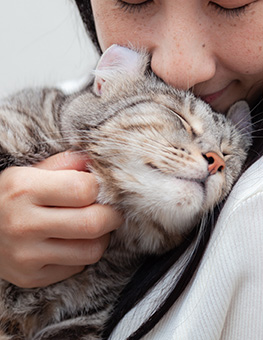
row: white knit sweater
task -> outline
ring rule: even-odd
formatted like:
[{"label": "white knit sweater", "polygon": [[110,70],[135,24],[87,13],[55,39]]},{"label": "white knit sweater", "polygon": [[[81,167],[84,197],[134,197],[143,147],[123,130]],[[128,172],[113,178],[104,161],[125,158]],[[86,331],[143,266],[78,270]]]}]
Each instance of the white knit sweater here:
[{"label": "white knit sweater", "polygon": [[[221,213],[207,249],[200,266],[195,276],[184,293],[163,319],[143,340],[263,340],[263,159],[260,159],[245,172],[235,186]],[[147,316],[150,305],[155,303],[160,293],[172,279],[176,265],[155,289],[136,307],[129,312],[118,325],[110,338],[112,340],[123,340],[135,330]]]}]

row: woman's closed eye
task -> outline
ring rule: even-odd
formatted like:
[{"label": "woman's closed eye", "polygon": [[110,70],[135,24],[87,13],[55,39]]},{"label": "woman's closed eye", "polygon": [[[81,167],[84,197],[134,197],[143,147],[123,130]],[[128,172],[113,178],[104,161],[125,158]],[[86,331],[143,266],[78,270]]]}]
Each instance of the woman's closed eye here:
[{"label": "woman's closed eye", "polygon": [[237,17],[245,13],[245,12],[251,4],[256,1],[239,0],[235,1],[231,0],[221,0],[223,1],[217,0],[219,1],[210,1],[209,4],[211,6],[216,10],[218,14],[220,14],[232,17]]},{"label": "woman's closed eye", "polygon": [[121,0],[117,0],[116,3],[119,7],[125,11],[130,12],[139,11],[149,6],[153,1],[154,0],[143,0],[145,1],[139,0],[131,0],[125,1]]}]

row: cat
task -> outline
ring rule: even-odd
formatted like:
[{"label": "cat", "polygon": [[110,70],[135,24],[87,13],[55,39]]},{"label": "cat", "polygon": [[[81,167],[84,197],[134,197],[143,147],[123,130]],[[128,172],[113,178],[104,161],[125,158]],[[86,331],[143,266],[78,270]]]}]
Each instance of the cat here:
[{"label": "cat", "polygon": [[124,225],[112,233],[110,245],[99,262],[86,268],[83,272],[63,281],[44,288],[24,289],[0,279],[0,340],[60,340],[74,339],[91,340],[100,339],[103,326],[110,315],[114,304],[121,291],[138,268],[145,255],[152,254],[162,254],[177,246],[198,223],[204,214],[212,210],[215,205],[226,197],[240,173],[251,142],[251,128],[249,107],[244,101],[233,104],[226,116],[213,112],[209,105],[194,96],[191,92],[176,90],[156,77],[149,69],[150,56],[146,53],[114,45],[103,54],[94,73],[94,81],[80,92],[67,96],[57,89],[27,90],[3,100],[0,106],[0,169],[15,165],[22,166],[36,163],[58,152],[71,149],[75,152],[86,153],[91,161],[86,167],[95,174],[100,186],[98,203],[110,204],[123,213],[125,220]]}]

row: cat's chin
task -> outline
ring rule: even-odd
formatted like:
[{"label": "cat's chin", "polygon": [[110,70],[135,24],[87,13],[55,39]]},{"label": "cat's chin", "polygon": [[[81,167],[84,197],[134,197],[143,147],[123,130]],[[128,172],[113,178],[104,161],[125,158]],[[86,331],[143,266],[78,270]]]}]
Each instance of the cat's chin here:
[{"label": "cat's chin", "polygon": [[121,244],[135,254],[161,254],[166,252],[181,244],[187,235],[201,218],[201,214],[193,216],[188,216],[187,220],[188,228],[184,228],[184,232],[178,230],[178,226],[175,222],[168,225],[164,225],[149,219],[145,219],[139,220],[138,218],[126,220],[123,226],[116,231],[115,235],[118,240],[117,243]]},{"label": "cat's chin", "polygon": [[[130,209],[125,223],[117,232],[119,241],[129,248],[130,251],[142,253],[163,253],[177,246],[182,242],[184,238],[200,220],[203,213],[204,198],[205,194],[203,184],[198,182],[178,179],[175,178],[167,187],[165,195],[156,188],[155,193],[151,192],[148,197],[141,200],[137,196],[132,203],[130,198]],[[174,187],[181,188],[178,190],[174,190]]]},{"label": "cat's chin", "polygon": [[204,205],[203,207],[204,211],[211,211],[216,203],[218,203],[226,196],[227,192],[227,191],[225,187],[225,181],[224,176],[221,175],[223,174],[218,173],[214,175],[209,177],[206,182],[205,187],[205,196]]},{"label": "cat's chin", "polygon": [[158,186],[160,185],[162,190],[159,190],[155,185],[155,191],[148,194],[146,202],[142,210],[148,214],[148,216],[152,216],[152,220],[158,222],[168,233],[173,231],[175,227],[179,234],[184,233],[191,228],[193,223],[196,223],[196,218],[202,212],[205,198],[205,188],[203,183],[191,180],[181,179],[174,177],[168,181],[160,182]]}]

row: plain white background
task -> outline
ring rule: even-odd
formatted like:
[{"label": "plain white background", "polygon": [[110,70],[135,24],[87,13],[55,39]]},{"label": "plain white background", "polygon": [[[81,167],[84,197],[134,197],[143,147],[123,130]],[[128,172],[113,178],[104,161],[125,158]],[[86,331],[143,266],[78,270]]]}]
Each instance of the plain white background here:
[{"label": "plain white background", "polygon": [[74,4],[73,0],[0,0],[0,96],[4,96],[25,87],[32,86],[50,86],[54,85],[58,82],[74,79],[84,76],[89,73],[96,63],[97,57],[96,53],[86,34],[77,10]]}]

